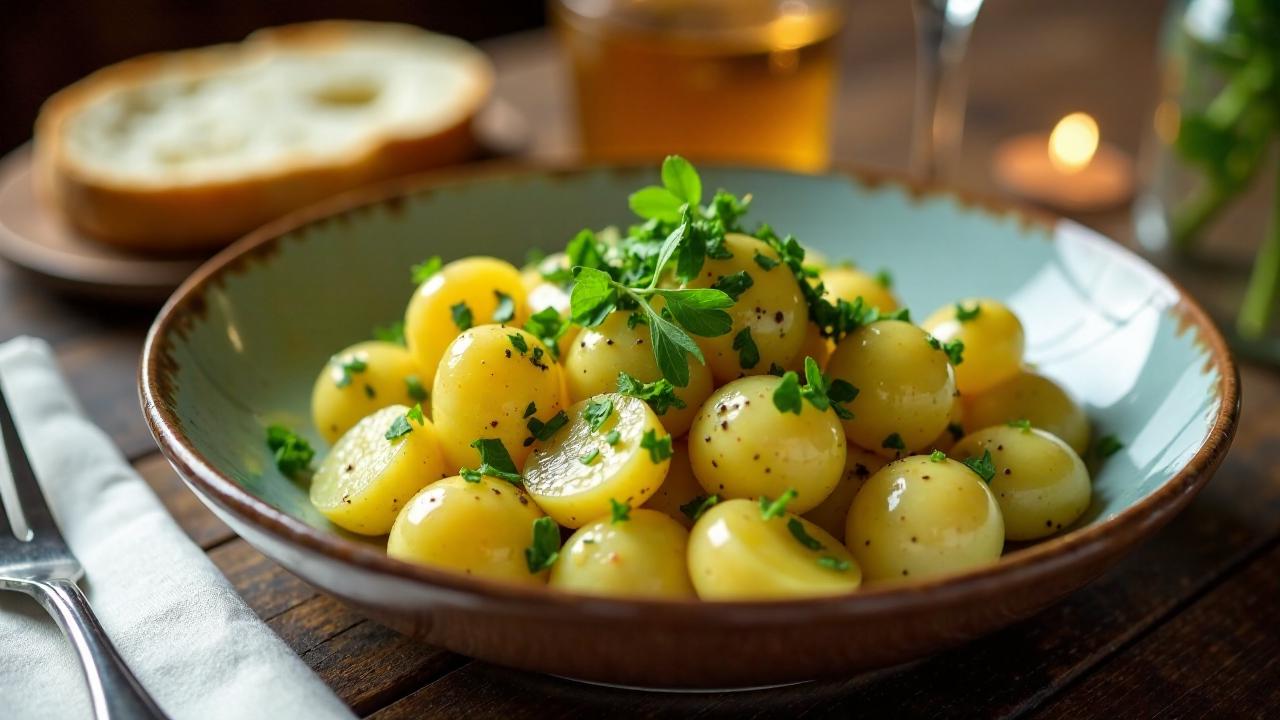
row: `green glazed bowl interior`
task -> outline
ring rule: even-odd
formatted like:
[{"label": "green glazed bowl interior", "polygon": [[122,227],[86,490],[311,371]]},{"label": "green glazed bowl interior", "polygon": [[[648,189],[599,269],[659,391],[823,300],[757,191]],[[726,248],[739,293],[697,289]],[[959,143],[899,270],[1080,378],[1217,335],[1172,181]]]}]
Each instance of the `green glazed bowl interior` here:
[{"label": "green glazed bowl interior", "polygon": [[[579,229],[631,223],[627,193],[657,180],[654,169],[588,169],[562,172],[492,170],[390,188],[303,213],[264,229],[219,255],[175,294],[151,332],[143,363],[142,388],[149,421],[162,447],[192,486],[219,512],[272,537],[323,555],[465,594],[528,599],[531,592],[571,604],[577,599],[548,591],[519,591],[404,565],[331,526],[308,502],[306,488],[279,475],[263,442],[265,425],[278,421],[302,430],[319,449],[325,446],[309,425],[309,398],[313,378],[334,351],[370,336],[372,327],[398,321],[413,290],[407,268],[428,256],[494,255],[521,264],[530,248],[557,250]],[[1028,362],[1064,385],[1084,405],[1098,435],[1115,435],[1125,447],[1094,469],[1094,505],[1070,533],[1008,554],[997,566],[915,587],[871,589],[839,601],[846,610],[859,602],[921,602],[921,588],[945,594],[1044,562],[1047,569],[1120,536],[1129,544],[1165,520],[1205,481],[1229,443],[1237,406],[1236,372],[1217,332],[1198,307],[1161,274],[1114,243],[1077,224],[993,209],[982,203],[845,174],[806,176],[761,170],[713,168],[703,170],[704,186],[753,195],[749,224],[765,221],[835,261],[851,260],[866,268],[891,270],[895,291],[917,319],[962,297],[987,296],[1007,301],[1026,325]],[[594,600],[579,607],[653,605]],[[802,601],[775,605],[836,607],[833,601]]]}]

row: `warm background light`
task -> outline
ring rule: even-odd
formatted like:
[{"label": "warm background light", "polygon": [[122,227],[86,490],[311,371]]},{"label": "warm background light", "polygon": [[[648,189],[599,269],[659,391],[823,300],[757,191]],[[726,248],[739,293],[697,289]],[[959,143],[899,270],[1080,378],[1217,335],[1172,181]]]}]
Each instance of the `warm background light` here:
[{"label": "warm background light", "polygon": [[1096,152],[1099,144],[1099,130],[1096,122],[1088,113],[1077,112],[1068,115],[1061,119],[1054,128],[1049,137],[1049,157],[1055,168],[1061,172],[1070,174],[1077,172],[1089,164]]}]

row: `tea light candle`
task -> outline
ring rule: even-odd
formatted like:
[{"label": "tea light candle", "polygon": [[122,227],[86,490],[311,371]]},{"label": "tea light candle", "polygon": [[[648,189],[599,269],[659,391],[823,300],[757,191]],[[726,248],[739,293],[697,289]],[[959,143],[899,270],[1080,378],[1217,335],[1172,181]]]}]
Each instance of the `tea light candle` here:
[{"label": "tea light candle", "polygon": [[1086,113],[1073,113],[1060,120],[1048,136],[1038,133],[1017,136],[1004,142],[997,148],[993,162],[995,178],[1004,189],[1023,198],[1067,212],[1091,212],[1115,207],[1129,201],[1134,191],[1134,172],[1132,160],[1118,148],[1101,141],[1097,122]]}]

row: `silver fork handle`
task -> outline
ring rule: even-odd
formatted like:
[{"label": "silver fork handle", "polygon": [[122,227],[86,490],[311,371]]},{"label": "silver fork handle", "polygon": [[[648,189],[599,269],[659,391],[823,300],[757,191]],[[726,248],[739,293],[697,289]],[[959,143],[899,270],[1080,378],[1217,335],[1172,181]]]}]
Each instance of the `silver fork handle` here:
[{"label": "silver fork handle", "polygon": [[53,617],[75,648],[81,662],[89,689],[95,717],[101,720],[131,720],[135,718],[163,719],[167,717],[141,685],[120,656],[96,618],[86,598],[76,584],[69,580],[51,579],[47,580],[0,580],[0,586],[26,593],[38,601]]}]

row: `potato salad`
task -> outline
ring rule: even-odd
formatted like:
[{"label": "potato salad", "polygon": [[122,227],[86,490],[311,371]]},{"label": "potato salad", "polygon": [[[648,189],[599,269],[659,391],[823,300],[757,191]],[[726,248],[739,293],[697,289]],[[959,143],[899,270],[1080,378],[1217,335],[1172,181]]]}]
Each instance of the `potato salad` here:
[{"label": "potato salad", "polygon": [[307,488],[316,509],[344,531],[385,540],[388,556],[451,572],[587,595],[634,599],[771,600],[848,594],[865,586],[911,582],[957,573],[998,561],[1011,544],[1037,541],[1070,530],[1090,508],[1093,484],[1082,454],[1098,458],[1120,447],[1113,437],[1093,442],[1087,414],[1063,387],[1025,362],[1023,320],[997,298],[960,297],[914,323],[886,270],[823,259],[765,223],[747,222],[750,196],[705,192],[693,166],[672,155],[661,165],[661,182],[630,195],[630,226],[581,231],[559,252],[535,257],[523,269],[494,257],[430,258],[411,269],[415,288],[402,321],[337,351],[316,374],[311,401],[313,433],[329,445],[318,452],[292,428],[268,427],[268,447],[281,471]]}]

